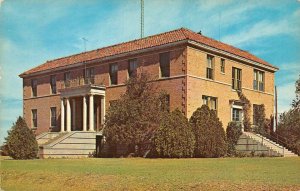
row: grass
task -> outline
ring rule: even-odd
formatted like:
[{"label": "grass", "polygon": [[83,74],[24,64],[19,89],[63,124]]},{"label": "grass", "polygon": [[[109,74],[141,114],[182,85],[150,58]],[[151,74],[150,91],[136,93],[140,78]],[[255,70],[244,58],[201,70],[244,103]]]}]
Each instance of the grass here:
[{"label": "grass", "polygon": [[140,158],[116,159],[54,159],[17,161],[15,160],[1,160],[1,188],[6,191],[13,190],[120,190],[300,190],[300,157],[294,158],[231,158],[209,159],[144,159]]}]

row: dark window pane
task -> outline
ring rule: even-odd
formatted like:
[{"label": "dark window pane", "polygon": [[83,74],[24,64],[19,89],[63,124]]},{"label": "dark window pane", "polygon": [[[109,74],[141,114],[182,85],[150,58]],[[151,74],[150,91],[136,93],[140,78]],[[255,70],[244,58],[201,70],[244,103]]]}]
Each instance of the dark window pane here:
[{"label": "dark window pane", "polygon": [[170,77],[170,54],[168,51],[167,53],[163,53],[159,54],[160,58],[160,65],[161,77]]},{"label": "dark window pane", "polygon": [[110,79],[111,85],[117,85],[118,83],[118,66],[115,62],[114,64],[111,64],[110,67]]}]

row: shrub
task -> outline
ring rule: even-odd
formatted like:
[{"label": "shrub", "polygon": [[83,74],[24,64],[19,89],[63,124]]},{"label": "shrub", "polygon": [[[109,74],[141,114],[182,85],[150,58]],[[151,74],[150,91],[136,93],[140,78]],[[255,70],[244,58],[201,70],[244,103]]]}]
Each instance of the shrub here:
[{"label": "shrub", "polygon": [[38,145],[34,134],[28,127],[24,119],[20,117],[19,117],[16,122],[8,133],[8,137],[6,139],[7,146],[8,148],[8,155],[14,159],[32,159],[37,157],[38,149]]},{"label": "shrub", "polygon": [[264,135],[266,134],[265,125],[266,127],[266,121],[265,108],[264,104],[261,104],[260,106],[259,104],[253,112],[255,117],[256,115],[256,123],[254,127],[254,132],[259,134]]},{"label": "shrub", "polygon": [[236,154],[236,150],[235,147],[239,139],[242,134],[242,128],[240,124],[234,122],[230,122],[227,127],[226,131],[227,143],[228,147],[227,154],[231,156],[235,155]]},{"label": "shrub", "polygon": [[108,109],[105,122],[104,134],[111,150],[109,156],[116,156],[117,148],[118,145],[125,145],[128,149],[126,154],[134,153],[138,156],[142,156],[145,151],[148,150],[147,145],[149,145],[151,139],[155,131],[159,126],[160,117],[162,112],[160,105],[161,101],[160,96],[155,87],[151,82],[150,76],[146,73],[142,73],[130,78],[126,83],[126,91],[119,100],[114,101]]},{"label": "shrub", "polygon": [[161,122],[160,126],[156,132],[153,139],[153,143],[154,149],[158,157],[182,158],[187,157],[193,157],[195,142],[195,138],[191,128],[187,119],[177,108],[176,110],[170,113],[166,113],[163,118]]},{"label": "shrub", "polygon": [[217,116],[215,111],[211,110],[205,105],[201,106],[203,107],[197,109],[193,114],[190,119],[190,123],[195,136],[196,143],[195,144],[195,157],[220,157],[225,155],[227,148],[226,141],[225,132],[220,121]]}]

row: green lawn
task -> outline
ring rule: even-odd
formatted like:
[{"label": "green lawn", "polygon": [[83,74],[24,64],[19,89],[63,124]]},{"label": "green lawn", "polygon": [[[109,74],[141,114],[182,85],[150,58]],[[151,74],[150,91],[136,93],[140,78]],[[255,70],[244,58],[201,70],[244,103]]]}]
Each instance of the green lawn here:
[{"label": "green lawn", "polygon": [[139,158],[117,159],[53,159],[20,161],[12,160],[1,160],[1,188],[6,191],[13,190],[300,190],[300,157],[295,158],[231,158],[209,159],[145,159]]}]

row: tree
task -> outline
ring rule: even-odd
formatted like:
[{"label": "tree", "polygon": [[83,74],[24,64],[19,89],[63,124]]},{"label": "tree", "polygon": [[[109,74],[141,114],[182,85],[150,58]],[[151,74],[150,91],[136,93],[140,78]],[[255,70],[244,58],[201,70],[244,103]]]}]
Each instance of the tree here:
[{"label": "tree", "polygon": [[115,101],[109,108],[106,117],[104,134],[107,138],[107,141],[111,148],[116,149],[117,145],[126,145],[129,154],[134,152],[138,155],[141,155],[147,148],[155,130],[159,127],[161,113],[166,112],[161,109],[161,95],[158,93],[157,88],[151,82],[150,76],[146,73],[141,73],[140,75],[136,75],[130,78],[126,83],[126,92],[122,95],[120,99]]},{"label": "tree", "polygon": [[35,136],[33,132],[28,127],[25,121],[22,117],[19,117],[14,125],[10,131],[8,131],[8,137],[7,135],[6,142],[9,156],[13,158],[14,159],[32,159],[37,158],[38,148],[38,144],[35,138]]},{"label": "tree", "polygon": [[300,155],[300,74],[298,79],[295,84],[296,88],[295,94],[296,92],[296,97],[292,102],[292,108],[288,111],[280,115],[278,127],[276,131],[278,134],[285,138],[286,144],[287,142],[287,147],[299,155]]},{"label": "tree", "polygon": [[230,122],[227,127],[226,131],[227,143],[228,147],[227,154],[230,155],[234,155],[236,154],[236,150],[235,146],[237,145],[239,139],[242,134],[242,126],[239,124],[235,122]]},{"label": "tree", "polygon": [[163,118],[160,124],[160,126],[155,133],[153,140],[153,144],[155,152],[156,152],[158,157],[181,158],[189,157],[193,157],[195,142],[195,138],[187,118],[177,109],[170,113],[165,113]]},{"label": "tree", "polygon": [[217,116],[215,111],[209,109],[207,105],[202,105],[202,107],[197,109],[193,114],[190,119],[190,123],[193,131],[195,135],[195,151],[194,155],[197,157],[220,157],[225,155],[227,150],[225,132],[222,126],[222,124]]}]

